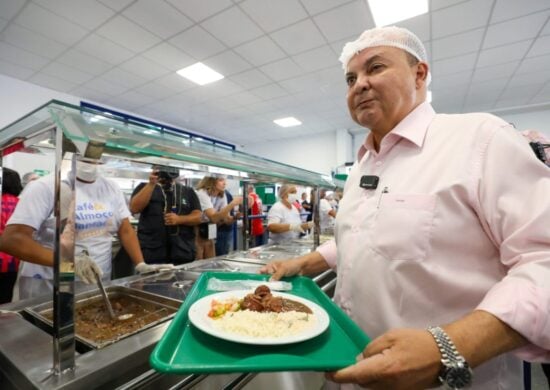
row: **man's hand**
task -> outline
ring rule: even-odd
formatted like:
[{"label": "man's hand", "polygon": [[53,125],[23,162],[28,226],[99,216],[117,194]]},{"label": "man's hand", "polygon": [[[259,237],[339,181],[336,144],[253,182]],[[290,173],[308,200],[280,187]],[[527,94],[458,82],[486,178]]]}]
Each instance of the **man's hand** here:
[{"label": "man's hand", "polygon": [[159,170],[157,169],[155,169],[150,173],[149,178],[149,184],[156,186],[159,182]]},{"label": "man's hand", "polygon": [[163,264],[148,264],[144,262],[141,262],[135,266],[135,270],[140,274],[148,273],[153,272],[157,272],[163,270],[169,270],[174,268],[174,265],[169,263]]},{"label": "man's hand", "polygon": [[170,226],[178,225],[179,223],[179,217],[177,214],[170,212],[171,213],[167,213],[164,215],[164,219],[165,225],[172,225]]},{"label": "man's hand", "polygon": [[284,277],[298,275],[301,271],[301,262],[297,259],[292,259],[288,260],[282,260],[270,262],[259,270],[259,273],[264,274],[272,274],[270,280],[279,280]]},{"label": "man's hand", "polygon": [[95,283],[96,281],[96,272],[99,277],[103,275],[102,271],[94,261],[87,254],[83,253],[83,252],[75,256],[75,275],[79,277],[82,281],[88,284]]},{"label": "man's hand", "polygon": [[389,331],[372,341],[365,349],[356,364],[326,375],[329,380],[339,383],[353,383],[376,390],[388,389],[397,390],[424,389],[439,386],[437,376],[441,368],[441,355],[435,341],[429,332],[425,330],[409,329],[398,329]]}]

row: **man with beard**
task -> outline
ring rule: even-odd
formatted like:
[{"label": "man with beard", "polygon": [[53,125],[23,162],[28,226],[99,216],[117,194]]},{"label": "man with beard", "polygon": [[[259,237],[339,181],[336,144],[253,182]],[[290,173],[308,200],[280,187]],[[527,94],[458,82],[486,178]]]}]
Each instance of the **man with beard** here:
[{"label": "man with beard", "polygon": [[141,248],[146,262],[151,264],[170,263],[177,265],[194,261],[196,252],[195,243],[194,226],[200,224],[201,212],[200,203],[193,189],[176,182],[179,175],[179,169],[172,167],[156,166],[149,177],[149,182],[139,184],[133,192],[130,202],[130,209],[132,213],[140,213],[138,228],[138,236]]}]

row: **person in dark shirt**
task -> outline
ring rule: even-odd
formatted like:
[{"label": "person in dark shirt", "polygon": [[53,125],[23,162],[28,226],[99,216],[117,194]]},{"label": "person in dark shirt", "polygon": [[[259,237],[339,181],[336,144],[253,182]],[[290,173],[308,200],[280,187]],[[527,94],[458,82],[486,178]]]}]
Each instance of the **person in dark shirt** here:
[{"label": "person in dark shirt", "polygon": [[301,196],[302,200],[301,204],[302,206],[303,212],[308,212],[307,218],[306,220],[307,222],[312,221],[313,217],[312,213],[313,209],[312,203],[307,201],[307,193],[305,192],[303,192]]},{"label": "person in dark shirt", "polygon": [[154,167],[149,177],[149,182],[139,184],[133,192],[130,202],[130,212],[135,213],[140,213],[138,228],[138,238],[146,262],[151,264],[170,263],[177,265],[194,261],[196,252],[194,226],[200,224],[201,210],[199,201],[193,189],[176,182],[179,175],[179,169],[172,167]]},{"label": "person in dark shirt", "polygon": [[[226,219],[217,226],[217,235],[215,245],[216,256],[219,256],[228,254],[232,247],[234,234],[233,233],[234,226],[236,214],[232,210]],[[227,204],[231,203],[234,197],[225,189],[225,195],[227,199]]]}]

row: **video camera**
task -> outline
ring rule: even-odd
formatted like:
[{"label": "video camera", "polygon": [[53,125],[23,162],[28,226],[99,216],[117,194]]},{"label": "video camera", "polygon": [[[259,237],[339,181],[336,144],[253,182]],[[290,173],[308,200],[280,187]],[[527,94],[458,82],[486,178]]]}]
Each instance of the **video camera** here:
[{"label": "video camera", "polygon": [[154,168],[158,170],[158,175],[159,179],[166,180],[172,180],[177,179],[180,175],[179,169],[175,167],[163,166],[158,166]]}]

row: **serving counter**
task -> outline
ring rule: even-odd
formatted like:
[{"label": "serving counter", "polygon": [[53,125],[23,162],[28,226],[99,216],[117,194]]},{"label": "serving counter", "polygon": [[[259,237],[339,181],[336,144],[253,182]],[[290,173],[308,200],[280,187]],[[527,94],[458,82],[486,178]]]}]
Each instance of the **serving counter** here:
[{"label": "serving counter", "polygon": [[[75,332],[74,313],[82,296],[90,292],[90,287],[79,286],[74,277],[74,243],[69,238],[60,246],[62,229],[61,198],[78,200],[81,195],[72,181],[62,184],[76,165],[76,156],[100,159],[127,172],[132,177],[148,173],[155,164],[179,169],[181,175],[192,172],[213,176],[222,175],[239,181],[242,185],[242,194],[247,194],[248,185],[261,182],[289,183],[320,188],[333,188],[334,184],[329,176],[305,170],[189,138],[182,134],[93,110],[57,101],[51,101],[0,130],[1,167],[9,166],[9,154],[19,151],[30,153],[48,152],[55,160],[52,213],[55,218],[55,230],[52,245],[54,251],[53,294],[1,306],[0,323],[0,389],[21,389],[146,388],[151,387],[168,388],[179,382],[178,388],[201,386],[198,382],[207,383],[206,388],[228,387],[237,389],[252,378],[246,375],[220,376],[188,376],[181,378],[157,374],[149,369],[148,356],[170,322],[170,317],[98,349],[80,342]],[[116,290],[120,287],[179,302],[183,301],[194,276],[205,270],[205,262],[179,267],[176,273],[144,276],[131,276],[113,281],[105,286]],[[255,272],[263,263],[275,258],[266,251],[258,259],[250,262],[251,253],[241,253],[234,258],[219,258],[211,266],[227,267],[230,273],[235,266],[244,272]],[[50,327],[38,323],[36,311],[44,305],[50,307],[53,314],[53,321]],[[319,281],[330,292],[335,282],[333,275],[329,272],[319,276]],[[243,200],[243,226],[248,226],[247,196]],[[316,225],[314,242],[319,243],[318,207],[314,207]],[[248,232],[243,228],[243,247],[248,248]],[[319,205],[318,190],[315,203]],[[74,210],[68,210],[69,215],[74,215]]]},{"label": "serving counter", "polygon": [[[253,374],[241,373],[218,375],[188,375],[184,376],[161,374],[151,369],[148,362],[150,353],[170,323],[172,315],[144,329],[104,346],[98,346],[79,340],[77,331],[76,368],[71,375],[56,376],[52,374],[52,337],[48,329],[34,314],[51,307],[51,296],[45,296],[0,306],[0,332],[3,336],[0,340],[0,389],[82,389],[86,388],[109,389],[175,388],[218,389],[241,388],[245,385],[247,389],[273,387],[278,381],[281,388],[295,387],[300,388],[308,384],[317,386],[322,380],[322,373],[269,373]],[[149,275],[137,275],[104,283],[107,290],[116,291],[122,289],[164,304],[181,304],[200,273],[205,271],[246,272],[257,273],[262,264],[258,262],[243,262],[219,258],[198,261],[177,267],[173,270]],[[323,290],[333,291],[335,281],[334,274],[328,271],[313,278]],[[266,246],[252,249],[252,253],[275,251],[289,258],[295,253],[296,245],[290,245],[286,254],[283,246]],[[99,291],[92,287],[81,285],[75,296],[76,307],[81,300],[99,296]],[[244,260],[248,253],[239,253]]]}]

